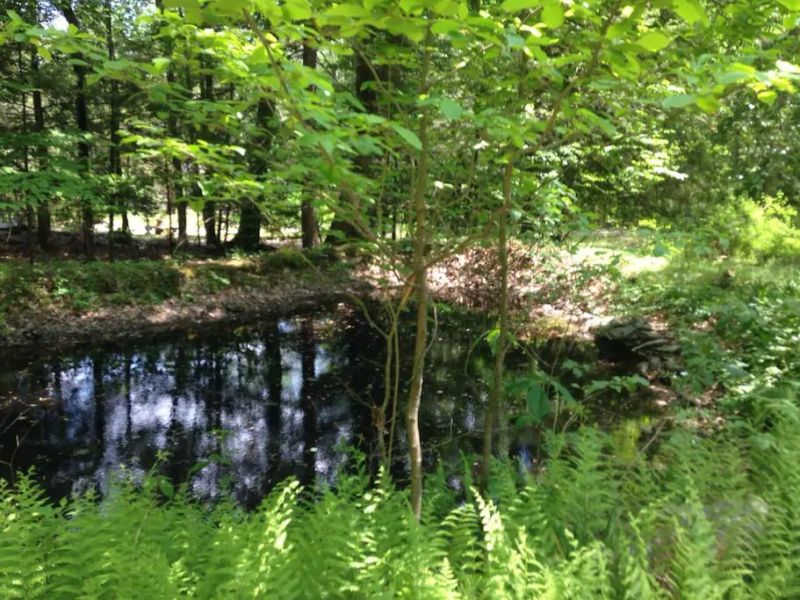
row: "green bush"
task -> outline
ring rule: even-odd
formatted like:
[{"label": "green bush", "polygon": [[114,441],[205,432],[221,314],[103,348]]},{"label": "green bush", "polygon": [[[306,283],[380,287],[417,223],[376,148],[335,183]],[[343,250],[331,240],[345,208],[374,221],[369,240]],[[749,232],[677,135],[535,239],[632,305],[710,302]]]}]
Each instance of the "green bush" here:
[{"label": "green bush", "polygon": [[796,257],[800,256],[800,231],[797,220],[797,211],[786,204],[782,198],[764,197],[760,203],[747,198],[734,200],[720,208],[712,217],[708,227],[705,231],[706,235],[713,237],[722,250],[733,255],[760,259]]},{"label": "green bush", "polygon": [[780,397],[754,399],[748,420],[732,421],[724,431],[705,435],[679,429],[648,445],[651,450],[614,454],[614,436],[589,428],[547,440],[548,462],[536,475],[522,474],[507,466],[496,464],[487,500],[472,489],[454,489],[441,472],[428,478],[422,524],[414,523],[405,494],[384,477],[371,484],[362,471],[339,478],[337,488],[305,493],[293,479],[283,483],[251,514],[226,501],[212,508],[194,502],[155,473],[141,485],[119,484],[102,503],[89,497],[51,506],[29,476],[22,476],[15,487],[0,484],[0,596],[7,598],[425,598],[681,598],[703,600],[718,598],[800,598],[800,415],[791,391]]},{"label": "green bush", "polygon": [[257,268],[259,272],[264,273],[278,272],[283,270],[300,271],[329,265],[337,260],[335,249],[327,246],[302,250],[294,247],[282,247],[275,251],[263,254],[257,259]]},{"label": "green bush", "polygon": [[181,274],[170,261],[137,261],[97,262],[83,263],[68,261],[30,265],[22,263],[5,265],[0,271],[0,285],[4,293],[0,300],[0,312],[18,308],[26,308],[56,304],[79,310],[94,308],[102,305],[156,303],[178,294],[181,282]]}]

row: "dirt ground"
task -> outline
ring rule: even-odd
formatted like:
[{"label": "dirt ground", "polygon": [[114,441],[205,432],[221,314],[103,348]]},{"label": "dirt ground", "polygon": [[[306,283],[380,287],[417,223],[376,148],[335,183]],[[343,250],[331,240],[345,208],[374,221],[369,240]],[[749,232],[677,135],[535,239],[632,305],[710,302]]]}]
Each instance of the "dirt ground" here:
[{"label": "dirt ground", "polygon": [[[252,286],[231,287],[217,293],[170,299],[155,305],[120,306],[88,311],[40,310],[15,315],[6,322],[5,331],[0,331],[0,357],[60,352],[73,347],[124,342],[203,329],[207,326],[253,322],[267,315],[289,312],[332,302],[349,301],[359,298],[390,298],[397,293],[400,283],[397,277],[379,270],[374,264],[361,262],[353,265],[348,276],[321,271],[303,278],[290,270]],[[513,248],[510,258],[510,301],[518,337],[570,337],[589,340],[593,328],[607,321],[607,283],[601,273],[575,261],[565,252],[520,247]],[[497,253],[491,248],[473,248],[438,263],[429,270],[429,287],[435,300],[471,310],[490,313],[495,309],[500,287]],[[171,253],[167,240],[135,240],[127,245],[128,257],[158,259]],[[48,258],[69,260],[80,253],[80,240],[74,235],[66,235],[53,246],[61,249]],[[0,250],[19,261],[24,254],[24,245],[6,243]],[[186,249],[196,252],[200,261],[207,250],[199,246]],[[103,251],[103,239],[98,237],[98,255]]]}]

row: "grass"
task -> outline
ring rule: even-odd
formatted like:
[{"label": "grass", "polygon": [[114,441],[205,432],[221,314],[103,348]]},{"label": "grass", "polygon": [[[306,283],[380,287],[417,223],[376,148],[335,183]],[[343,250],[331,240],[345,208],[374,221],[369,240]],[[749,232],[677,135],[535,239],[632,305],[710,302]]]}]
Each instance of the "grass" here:
[{"label": "grass", "polygon": [[295,278],[309,275],[315,266],[330,270],[333,263],[330,254],[320,251],[302,252],[295,249],[285,248],[274,252],[210,260],[125,260],[109,262],[54,261],[31,265],[25,262],[0,262],[0,322],[12,319],[15,315],[60,310],[86,312],[108,307],[157,304],[169,299],[183,299],[190,301],[200,296],[215,293],[232,288],[255,288],[272,285],[290,271]]},{"label": "grass", "polygon": [[785,255],[773,258],[732,256],[718,252],[708,252],[708,246],[704,244],[701,251],[689,244],[692,238],[684,233],[669,235],[647,232],[633,238],[629,235],[604,240],[606,251],[621,256],[640,256],[659,245],[659,267],[616,272],[617,287],[613,307],[614,312],[657,315],[667,321],[681,343],[686,366],[683,384],[688,395],[696,397],[713,387],[724,402],[736,403],[736,399],[755,390],[778,386],[785,379],[800,376],[800,355],[796,352],[800,344],[800,261],[796,255]]}]

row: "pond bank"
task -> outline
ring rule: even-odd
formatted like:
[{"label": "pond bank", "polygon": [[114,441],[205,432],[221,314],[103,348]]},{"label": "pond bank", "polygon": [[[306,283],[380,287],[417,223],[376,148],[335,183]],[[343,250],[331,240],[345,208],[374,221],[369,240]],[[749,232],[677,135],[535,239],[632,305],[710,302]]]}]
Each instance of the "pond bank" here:
[{"label": "pond bank", "polygon": [[[264,317],[331,303],[394,293],[402,283],[372,264],[346,259],[336,260],[331,250],[303,251],[286,248],[272,252],[241,258],[193,260],[170,259],[83,263],[69,260],[30,265],[20,262],[0,264],[0,358],[54,354],[76,347],[141,340],[180,332],[200,332],[212,325],[253,323]],[[590,341],[592,329],[606,321],[603,278],[570,262],[563,252],[547,258],[516,247],[512,259],[512,302],[518,336],[523,339],[566,337]],[[497,257],[492,249],[472,249],[447,259],[430,269],[429,286],[436,300],[477,313],[492,314],[498,292]]]},{"label": "pond bank", "polygon": [[319,270],[277,265],[265,271],[258,258],[246,260],[175,262],[166,266],[148,261],[122,261],[115,263],[90,263],[94,277],[81,279],[71,277],[72,261],[39,265],[4,265],[6,271],[0,272],[0,361],[58,354],[75,348],[132,342],[180,333],[201,332],[212,326],[251,323],[270,316],[369,295],[372,286],[349,276],[346,270],[336,266]]}]

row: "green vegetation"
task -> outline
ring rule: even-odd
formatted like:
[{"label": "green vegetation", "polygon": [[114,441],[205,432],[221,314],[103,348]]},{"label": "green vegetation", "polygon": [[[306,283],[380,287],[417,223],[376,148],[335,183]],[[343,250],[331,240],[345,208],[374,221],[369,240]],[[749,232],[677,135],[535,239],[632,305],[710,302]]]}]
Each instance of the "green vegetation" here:
[{"label": "green vegetation", "polygon": [[794,390],[784,390],[769,397],[753,397],[750,418],[733,420],[724,430],[707,436],[680,430],[653,436],[638,432],[650,449],[629,454],[618,437],[591,428],[548,438],[548,467],[537,475],[519,475],[515,469],[497,463],[486,500],[473,488],[454,492],[441,472],[426,481],[427,498],[419,525],[407,509],[408,495],[382,476],[373,486],[362,464],[357,473],[339,477],[336,489],[320,489],[308,494],[293,480],[280,485],[253,513],[244,513],[226,501],[212,509],[196,504],[164,478],[153,475],[137,486],[120,484],[101,505],[91,497],[52,507],[29,478],[21,478],[14,488],[0,487],[0,590],[4,597],[29,599],[65,597],[228,598],[232,597],[331,598],[540,598],[791,598],[800,593],[797,520],[800,509],[800,418]]},{"label": "green vegetation", "polygon": [[95,309],[103,306],[138,303],[157,303],[179,294],[182,276],[175,263],[147,261],[121,261],[113,263],[94,263],[54,262],[42,265],[12,264],[0,265],[0,283],[4,291],[2,310],[7,313],[22,309],[41,307],[52,307],[79,310]]},{"label": "green vegetation", "polygon": [[[211,507],[192,498],[190,483],[170,479],[157,469],[137,482],[121,482],[102,498],[47,499],[32,474],[15,477],[17,450],[43,458],[51,441],[31,450],[13,429],[30,418],[58,414],[47,437],[92,435],[87,455],[114,471],[97,453],[120,415],[107,415],[104,367],[122,371],[129,437],[140,435],[130,415],[146,411],[168,445],[182,435],[171,419],[183,409],[176,390],[160,411],[130,392],[138,374],[130,349],[109,360],[92,356],[81,389],[61,390],[64,371],[0,373],[0,466],[11,483],[0,483],[0,595],[24,598],[176,597],[799,598],[800,389],[800,96],[800,0],[585,0],[6,0],[0,18],[0,337],[0,354],[43,355],[81,341],[102,343],[105,328],[136,339],[136,331],[198,330],[226,313],[238,323],[346,290],[374,330],[367,362],[381,368],[380,385],[345,391],[360,403],[370,454],[329,489],[306,489],[285,480],[250,514],[223,497]],[[488,353],[475,392],[477,432],[449,430],[451,438],[479,437],[462,473],[427,474],[429,450],[420,425],[430,352],[451,309],[442,300],[482,310],[494,324],[472,341]],[[307,318],[294,329],[270,322],[256,343],[233,350],[260,357],[256,413],[281,433],[252,469],[260,469],[285,447],[299,448],[313,476],[320,413],[312,395],[337,383],[317,373],[330,357],[316,354],[313,321]],[[215,354],[163,379],[212,376],[204,425],[215,437],[232,410],[223,359]],[[47,396],[25,406],[25,392],[35,378],[48,382]],[[282,353],[277,340],[290,329],[297,347]],[[511,463],[511,432],[521,439],[520,464]],[[368,302],[350,292],[369,288]]]},{"label": "green vegetation", "polygon": [[[190,299],[230,289],[248,289],[267,288],[289,272],[296,278],[303,278],[303,271],[324,267],[329,264],[329,257],[321,251],[303,252],[289,248],[258,255],[206,261],[173,259],[81,263],[69,261],[54,261],[31,265],[22,262],[0,264],[0,285],[4,294],[0,297],[0,313],[9,318],[25,318],[42,311],[57,312],[61,310],[89,311],[116,306],[157,304],[169,299]],[[326,272],[346,273],[344,268],[330,269]]]},{"label": "green vegetation", "polygon": [[[716,400],[724,399],[734,407],[740,398],[756,390],[765,390],[800,378],[800,363],[796,352],[800,338],[800,253],[785,254],[785,244],[791,243],[791,237],[773,235],[776,225],[768,219],[747,229],[750,241],[769,240],[768,248],[781,248],[777,256],[753,255],[751,245],[739,245],[721,255],[719,246],[710,245],[707,233],[659,232],[643,232],[623,244],[620,262],[634,265],[654,248],[661,257],[657,262],[639,261],[640,271],[631,270],[619,280],[619,289],[614,298],[619,310],[663,315],[678,335],[686,362],[685,390],[687,397],[696,397],[713,387]],[[782,221],[780,228],[788,227]]]}]

